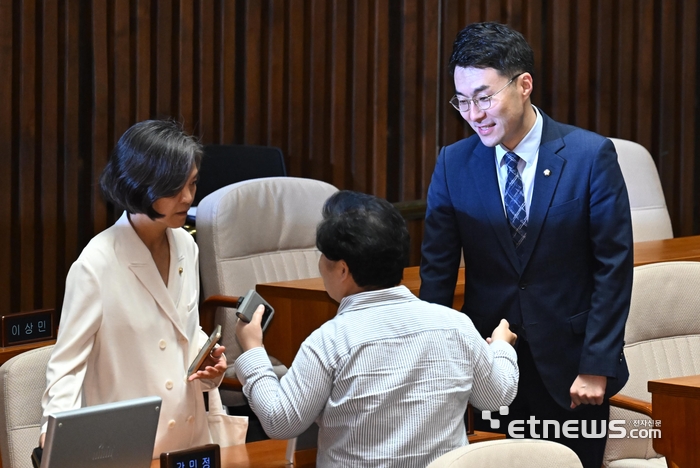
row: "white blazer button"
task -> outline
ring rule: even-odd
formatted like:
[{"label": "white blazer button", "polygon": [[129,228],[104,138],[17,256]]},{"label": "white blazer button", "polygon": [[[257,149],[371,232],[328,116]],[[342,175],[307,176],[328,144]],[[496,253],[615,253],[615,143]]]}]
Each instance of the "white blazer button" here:
[{"label": "white blazer button", "polygon": [[161,350],[165,349],[166,348],[166,344],[165,340],[161,339],[159,342],[159,346]]},{"label": "white blazer button", "polygon": [[171,380],[167,380],[165,384],[166,389],[171,390],[173,387],[173,382]]},{"label": "white blazer button", "polygon": [[174,420],[170,420],[168,423],[168,427],[170,428],[174,428],[176,424],[176,421]]}]

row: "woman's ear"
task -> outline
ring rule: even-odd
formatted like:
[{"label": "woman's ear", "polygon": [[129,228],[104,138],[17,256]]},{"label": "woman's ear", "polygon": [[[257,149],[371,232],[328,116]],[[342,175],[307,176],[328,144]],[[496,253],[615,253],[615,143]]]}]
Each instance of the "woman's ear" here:
[{"label": "woman's ear", "polygon": [[344,281],[350,277],[351,277],[349,268],[347,264],[344,260],[339,260],[336,265],[336,267],[339,271],[338,272],[342,281]]}]

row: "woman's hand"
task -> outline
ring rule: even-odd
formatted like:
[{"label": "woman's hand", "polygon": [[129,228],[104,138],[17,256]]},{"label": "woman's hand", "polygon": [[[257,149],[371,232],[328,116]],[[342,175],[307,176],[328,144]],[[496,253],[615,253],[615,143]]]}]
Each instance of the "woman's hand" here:
[{"label": "woman's hand", "polygon": [[224,374],[227,368],[227,361],[224,354],[225,350],[225,346],[217,346],[210,354],[197,372],[189,377],[188,380],[191,381],[198,379],[214,379],[219,377]]}]

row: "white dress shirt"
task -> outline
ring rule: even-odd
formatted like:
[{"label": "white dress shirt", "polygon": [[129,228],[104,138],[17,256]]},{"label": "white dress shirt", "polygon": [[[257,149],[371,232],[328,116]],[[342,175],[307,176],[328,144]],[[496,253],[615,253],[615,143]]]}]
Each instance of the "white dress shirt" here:
[{"label": "white dress shirt", "polygon": [[496,167],[501,196],[504,207],[504,214],[506,214],[505,209],[504,194],[508,173],[508,169],[504,157],[507,152],[511,151],[518,155],[521,159],[518,164],[518,171],[520,172],[523,185],[523,190],[526,209],[526,215],[528,220],[534,186],[534,181],[536,172],[543,127],[543,118],[535,106],[531,106],[536,114],[536,120],[534,125],[523,139],[514,149],[510,150],[499,144],[495,147]]},{"label": "white dress shirt", "polygon": [[518,373],[516,353],[507,342],[497,341],[489,345],[482,339],[467,316],[449,308],[420,301],[404,286],[360,293],[343,298],[337,316],[312,333],[303,343],[288,373],[279,382],[263,348],[254,348],[242,354],[235,363],[237,376],[244,382],[244,392],[268,435],[280,439],[296,437],[316,421],[319,427],[317,466],[423,467],[446,452],[468,443],[463,419],[468,401],[480,409],[498,410],[500,406],[510,404],[517,391]]}]

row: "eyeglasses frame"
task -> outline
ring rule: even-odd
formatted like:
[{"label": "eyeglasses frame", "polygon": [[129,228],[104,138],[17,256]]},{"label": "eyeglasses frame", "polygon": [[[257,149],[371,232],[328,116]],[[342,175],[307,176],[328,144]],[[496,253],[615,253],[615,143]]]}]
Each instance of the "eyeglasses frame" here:
[{"label": "eyeglasses frame", "polygon": [[[467,109],[462,111],[459,107],[459,99],[456,93],[448,102],[459,112],[470,112],[471,108],[471,102],[475,105],[478,110],[484,111],[490,109],[492,102],[491,103],[492,98],[507,88],[513,81],[526,72],[520,72],[514,76],[500,89],[490,95],[486,96],[482,96],[477,98],[465,98],[467,105]],[[488,106],[483,108],[478,104],[478,100],[482,100],[487,98]],[[457,104],[453,103],[456,99]]]}]

